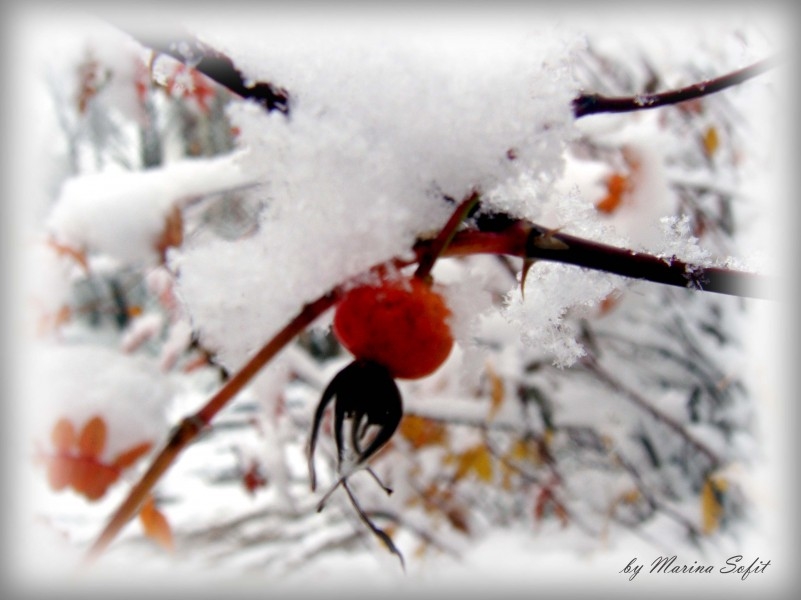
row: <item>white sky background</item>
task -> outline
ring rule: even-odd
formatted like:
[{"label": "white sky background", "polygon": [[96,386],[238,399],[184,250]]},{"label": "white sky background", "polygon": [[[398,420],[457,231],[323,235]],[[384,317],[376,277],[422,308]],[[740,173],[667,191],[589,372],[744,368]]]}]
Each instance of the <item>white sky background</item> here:
[{"label": "white sky background", "polygon": [[[766,490],[779,490],[779,494],[766,493],[765,502],[776,509],[754,540],[743,540],[742,555],[769,557],[776,567],[775,572],[743,582],[733,576],[708,576],[701,585],[690,576],[641,576],[630,584],[619,571],[635,555],[644,563],[654,559],[652,550],[642,549],[632,540],[632,547],[577,563],[574,553],[544,552],[524,537],[505,532],[490,537],[465,557],[465,566],[450,564],[433,565],[428,584],[448,595],[455,589],[465,589],[468,597],[481,597],[480,585],[510,590],[523,597],[537,596],[542,590],[584,592],[603,590],[625,598],[657,593],[668,596],[702,591],[733,597],[762,594],[783,583],[796,563],[788,532],[797,521],[781,495],[790,491],[790,481],[798,475],[797,455],[786,434],[791,425],[797,429],[795,404],[797,393],[790,376],[797,371],[797,352],[786,325],[795,315],[777,317],[775,310],[756,311],[753,342],[754,370],[763,392],[763,426],[766,431],[766,469],[756,476]],[[2,232],[4,296],[3,359],[6,374],[3,397],[4,435],[3,469],[4,489],[13,490],[20,468],[27,468],[19,426],[32,416],[24,411],[24,337],[19,329],[20,283],[25,274],[20,271],[17,250],[23,245],[28,223],[41,199],[32,183],[43,166],[40,131],[47,131],[41,88],[36,87],[30,60],[65,30],[71,18],[54,13],[50,6],[28,9],[12,9],[13,18],[5,22],[6,38],[3,55],[5,80],[14,84],[5,86],[3,108],[3,158],[4,164]],[[640,32],[658,22],[663,27],[694,18],[708,17],[707,10],[690,15],[678,8],[659,14],[637,7],[636,17],[623,17],[625,4],[599,23],[597,16],[581,17],[579,7],[561,15],[551,6],[548,17],[559,16],[573,26],[599,27],[608,24],[633,26]],[[374,572],[377,562],[331,558],[328,572],[320,575],[320,585],[334,577],[340,586],[362,577],[378,587],[381,596],[414,587],[420,583],[386,578],[384,573]],[[446,22],[463,32],[467,26],[482,31],[495,16],[495,8],[492,13],[443,12],[439,17],[424,19],[431,28]],[[225,582],[227,592],[271,594],[260,586],[260,581]],[[535,20],[540,14],[516,8],[496,9],[507,17],[501,21],[519,28],[522,15]],[[783,15],[755,8],[753,15],[781,33],[786,30],[777,23]],[[319,22],[350,24],[354,14],[361,14],[361,9],[351,7]],[[13,564],[14,549],[4,527],[3,567]],[[6,497],[4,520],[12,516],[24,498]],[[397,17],[387,10],[378,14],[375,22],[384,23]],[[159,17],[139,8],[155,25]],[[307,19],[310,13],[303,12],[298,18]],[[777,240],[791,238],[778,234]],[[204,8],[214,17],[214,9]]]}]

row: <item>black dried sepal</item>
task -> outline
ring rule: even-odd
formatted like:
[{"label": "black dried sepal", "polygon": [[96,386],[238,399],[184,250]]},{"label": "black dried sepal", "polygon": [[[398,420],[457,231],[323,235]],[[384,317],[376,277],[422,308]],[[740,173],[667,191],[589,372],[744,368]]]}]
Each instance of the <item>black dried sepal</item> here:
[{"label": "black dried sepal", "polygon": [[[313,459],[319,427],[329,402],[336,396],[334,412],[335,421],[334,426],[338,457],[336,468],[340,471],[348,444],[356,456],[356,465],[363,464],[387,443],[399,425],[402,415],[402,402],[400,392],[394,380],[386,367],[372,361],[358,360],[351,363],[336,375],[326,388],[317,407],[313,422],[308,451],[309,466],[312,491],[317,487]],[[362,448],[363,437],[370,425],[376,425],[379,429],[366,448]],[[351,424],[351,435],[346,441],[343,430],[347,420]]]}]

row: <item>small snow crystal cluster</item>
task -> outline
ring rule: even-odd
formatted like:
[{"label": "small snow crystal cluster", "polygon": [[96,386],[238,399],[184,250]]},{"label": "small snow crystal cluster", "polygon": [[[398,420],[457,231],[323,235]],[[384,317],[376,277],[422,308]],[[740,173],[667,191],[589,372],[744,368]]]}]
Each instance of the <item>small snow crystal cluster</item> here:
[{"label": "small snow crystal cluster", "polygon": [[[268,113],[253,103],[235,102],[228,109],[244,150],[241,168],[265,184],[258,192],[266,196],[266,207],[256,235],[234,242],[220,240],[183,249],[173,264],[180,272],[180,290],[207,345],[228,368],[236,368],[307,302],[373,265],[396,256],[407,255],[417,237],[437,232],[454,208],[444,197],[460,200],[476,188],[483,192],[487,203],[520,215],[538,214],[536,206],[560,176],[564,146],[574,133],[570,101],[576,91],[567,66],[580,38],[560,32],[497,36],[431,33],[385,27],[380,34],[349,36],[321,31],[263,30],[225,35],[218,27],[206,40],[230,56],[249,79],[285,87],[290,93],[290,114]],[[491,191],[525,178],[537,193],[515,199]]]}]

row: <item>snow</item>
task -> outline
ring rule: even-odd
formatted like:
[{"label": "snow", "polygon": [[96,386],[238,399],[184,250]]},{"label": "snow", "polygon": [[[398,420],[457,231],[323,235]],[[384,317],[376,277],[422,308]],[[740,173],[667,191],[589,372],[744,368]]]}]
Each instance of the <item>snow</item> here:
[{"label": "snow", "polygon": [[178,161],[159,168],[138,172],[110,168],[102,172],[77,176],[66,181],[48,219],[47,228],[62,242],[111,256],[125,264],[147,263],[152,264],[158,260],[157,242],[165,227],[165,222],[171,208],[178,207],[197,196],[207,195],[250,183],[249,178],[240,171],[237,165],[237,155],[227,157]]},{"label": "snow", "polygon": [[66,346],[51,344],[39,344],[34,350],[36,357],[35,369],[39,379],[37,391],[32,402],[36,404],[36,413],[40,415],[36,437],[44,447],[48,447],[50,430],[55,422],[49,419],[64,417],[72,421],[78,431],[92,416],[102,415],[108,427],[108,442],[100,458],[109,463],[120,453],[142,442],[154,443],[163,438],[168,404],[172,395],[168,381],[159,371],[155,364],[140,357],[123,355],[116,351],[91,344]]},{"label": "snow", "polygon": [[[575,90],[562,71],[572,43],[566,35],[549,33],[478,38],[466,32],[452,32],[444,46],[437,32],[415,32],[412,44],[406,27],[354,39],[315,30],[300,35],[283,25],[276,31],[240,29],[226,37],[216,26],[208,36],[232,57],[251,79],[281,82],[292,89],[292,111],[289,119],[245,102],[231,105],[230,120],[242,131],[240,142],[248,150],[241,159],[243,169],[267,182],[268,206],[257,235],[234,246],[222,242],[184,251],[172,264],[181,270],[180,290],[205,341],[218,351],[223,364],[234,367],[292,316],[298,307],[377,263],[406,254],[418,236],[435,232],[451,212],[442,195],[460,199],[476,188],[490,190],[535,163],[542,178],[554,180],[560,166],[561,147],[572,126],[568,100]],[[215,323],[220,310],[231,316],[221,331]],[[210,293],[205,281],[218,281],[220,293]],[[518,158],[514,162],[505,158],[508,148],[515,148]],[[312,269],[287,269],[290,264],[314,265]],[[335,222],[349,222],[347,230],[331,227]]]}]

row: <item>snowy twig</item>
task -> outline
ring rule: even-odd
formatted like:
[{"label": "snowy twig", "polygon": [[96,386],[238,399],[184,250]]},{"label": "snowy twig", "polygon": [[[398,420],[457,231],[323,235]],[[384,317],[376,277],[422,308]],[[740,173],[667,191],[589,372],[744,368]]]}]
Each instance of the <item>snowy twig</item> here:
[{"label": "snowy twig", "polygon": [[196,70],[240,97],[253,100],[265,107],[269,111],[277,111],[285,114],[289,114],[289,94],[285,89],[266,82],[248,82],[234,65],[230,58],[193,37],[170,36],[167,40],[155,36],[150,32],[143,30],[133,32],[121,27],[139,43],[159,54],[167,55]]},{"label": "snowy twig", "polygon": [[394,512],[383,510],[366,510],[365,513],[369,517],[375,519],[383,519],[391,521],[400,527],[407,530],[417,536],[426,544],[434,547],[438,550],[455,558],[459,558],[461,554],[454,548],[450,547],[446,544],[427,531],[421,526],[414,524],[409,520]]},{"label": "snowy twig", "polygon": [[626,386],[606,369],[602,367],[594,356],[588,355],[581,359],[581,364],[590,372],[602,382],[622,395],[680,436],[708,459],[710,463],[710,469],[716,468],[723,461],[707,445],[694,437],[677,421],[654,406],[640,394]]},{"label": "snowy twig", "polygon": [[[774,297],[775,284],[767,277],[757,274],[716,267],[702,266],[686,262],[674,257],[664,257],[612,246],[557,232],[536,224],[517,221],[499,233],[470,230],[458,232],[444,254],[453,256],[481,253],[505,254],[531,259],[555,261],[638,279],[674,286],[737,296],[769,299]],[[421,242],[417,245],[421,250],[428,242]]]},{"label": "snowy twig", "polygon": [[[286,325],[255,355],[196,413],[183,419],[174,430],[165,446],[116,512],[89,550],[86,557],[89,562],[99,556],[127,522],[133,517],[151,490],[179,455],[232,399],[283,348],[328,309],[334,305],[344,291],[343,286],[338,286],[305,306],[295,318]],[[433,241],[434,245],[417,256],[429,256],[430,267],[447,246],[455,230],[478,200],[477,193],[472,193],[455,210],[452,217],[439,235]],[[360,516],[393,552],[397,554],[403,565],[403,558],[386,535],[376,527],[360,512]],[[372,271],[381,272],[389,268],[400,268],[413,262],[398,259],[375,266]],[[353,498],[344,478],[342,482],[349,496]]]},{"label": "snowy twig", "polygon": [[477,191],[472,191],[458,206],[442,229],[434,240],[428,245],[423,253],[418,255],[418,266],[415,272],[415,277],[422,280],[427,278],[435,262],[447,247],[452,240],[456,230],[470,213],[477,205],[479,201],[479,195]]},{"label": "snowy twig", "polygon": [[682,88],[654,94],[642,94],[626,97],[609,97],[598,94],[585,94],[573,99],[573,111],[576,118],[599,113],[617,113],[651,109],[679,103],[709,95],[744,82],[765,72],[775,66],[779,60],[775,57],[771,57],[720,77],[707,80]]},{"label": "snowy twig", "polygon": [[632,464],[618,451],[614,451],[613,455],[615,459],[630,475],[634,481],[637,489],[649,506],[654,511],[661,511],[668,516],[684,527],[691,536],[695,537],[699,537],[701,533],[697,526],[683,515],[675,510],[667,504],[657,499],[651,492],[643,480],[642,476],[633,464]]}]

